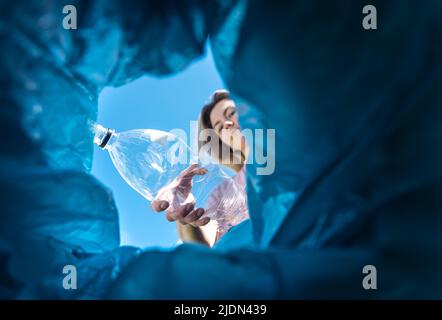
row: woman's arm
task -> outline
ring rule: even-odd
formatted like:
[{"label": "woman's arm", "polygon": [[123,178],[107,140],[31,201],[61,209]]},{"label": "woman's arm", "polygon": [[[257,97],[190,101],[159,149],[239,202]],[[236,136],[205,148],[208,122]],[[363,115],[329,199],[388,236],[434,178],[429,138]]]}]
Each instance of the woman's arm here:
[{"label": "woman's arm", "polygon": [[184,242],[188,242],[199,243],[210,247],[210,243],[209,242],[206,238],[203,231],[202,231],[201,227],[196,227],[189,224],[185,225],[178,221],[177,222],[177,227],[179,238]]}]

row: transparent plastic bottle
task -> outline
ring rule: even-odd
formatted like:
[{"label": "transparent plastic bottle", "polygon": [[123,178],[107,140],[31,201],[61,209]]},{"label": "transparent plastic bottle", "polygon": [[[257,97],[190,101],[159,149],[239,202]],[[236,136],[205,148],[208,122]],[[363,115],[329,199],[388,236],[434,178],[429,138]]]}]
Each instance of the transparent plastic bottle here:
[{"label": "transparent plastic bottle", "polygon": [[[170,205],[169,209],[175,209],[184,204],[191,202],[195,204],[195,208],[202,207],[207,211],[203,216],[208,216],[212,219],[219,220],[224,218],[219,215],[221,207],[224,212],[229,211],[248,210],[244,206],[244,187],[235,182],[232,178],[234,171],[217,163],[207,156],[203,159],[191,150],[183,140],[173,134],[162,131],[149,129],[138,129],[117,133],[112,129],[105,128],[100,125],[95,125],[95,132],[94,143],[103,149],[108,151],[115,167],[127,183],[149,201],[158,200],[167,200]],[[188,171],[194,165],[205,169],[206,173],[202,175],[194,175],[191,180],[191,192],[188,194],[180,192],[176,187],[184,172]],[[216,188],[223,186],[222,190],[230,190],[225,193],[225,197],[217,203],[210,197]]]}]

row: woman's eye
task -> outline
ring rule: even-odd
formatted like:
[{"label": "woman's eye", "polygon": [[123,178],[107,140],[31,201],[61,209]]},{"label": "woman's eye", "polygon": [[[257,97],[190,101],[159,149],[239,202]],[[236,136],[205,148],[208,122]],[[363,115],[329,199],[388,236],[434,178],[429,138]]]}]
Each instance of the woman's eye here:
[{"label": "woman's eye", "polygon": [[237,110],[233,110],[229,115],[229,118],[231,118],[235,115],[236,111]]}]

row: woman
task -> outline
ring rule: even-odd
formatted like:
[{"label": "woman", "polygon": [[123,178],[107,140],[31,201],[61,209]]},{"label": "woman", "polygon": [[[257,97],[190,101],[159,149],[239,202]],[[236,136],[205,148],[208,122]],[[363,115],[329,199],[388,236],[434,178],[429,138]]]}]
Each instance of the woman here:
[{"label": "woman", "polygon": [[[206,211],[202,208],[194,209],[192,202],[174,210],[167,209],[166,218],[170,221],[176,221],[180,239],[185,242],[196,242],[211,246],[217,241],[232,227],[247,219],[248,215],[245,187],[246,182],[245,165],[248,152],[248,147],[240,129],[236,107],[228,92],[224,90],[218,90],[212,96],[209,102],[202,109],[199,120],[198,137],[198,146],[200,151],[209,145],[210,155],[220,163],[235,171],[236,175],[232,178],[234,186],[230,183],[225,183],[217,187],[212,193],[207,203],[207,210],[214,219],[213,223],[209,224],[210,218],[205,215]],[[207,170],[197,165],[191,165],[177,179],[178,183],[175,187],[178,192],[186,194],[191,193],[192,179],[195,175],[204,175]],[[169,202],[158,200],[152,203],[153,209],[158,212],[165,210],[169,207]],[[229,199],[234,201],[224,201]]]}]

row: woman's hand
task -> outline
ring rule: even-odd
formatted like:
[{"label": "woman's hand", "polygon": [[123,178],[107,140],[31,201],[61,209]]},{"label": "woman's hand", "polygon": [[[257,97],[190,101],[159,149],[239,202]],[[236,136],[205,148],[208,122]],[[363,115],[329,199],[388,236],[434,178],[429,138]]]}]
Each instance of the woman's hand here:
[{"label": "woman's hand", "polygon": [[[208,171],[197,164],[192,164],[187,169],[183,170],[177,178],[170,184],[158,192],[158,196],[152,203],[152,207],[154,211],[159,212],[166,210],[166,219],[169,221],[177,221],[184,225],[189,224],[196,227],[203,226],[210,222],[210,218],[208,217],[201,218],[204,214],[204,209],[202,208],[194,209],[194,200],[191,193],[192,185],[192,180],[195,175],[204,175]],[[163,199],[171,199],[172,205],[168,201]]]}]

